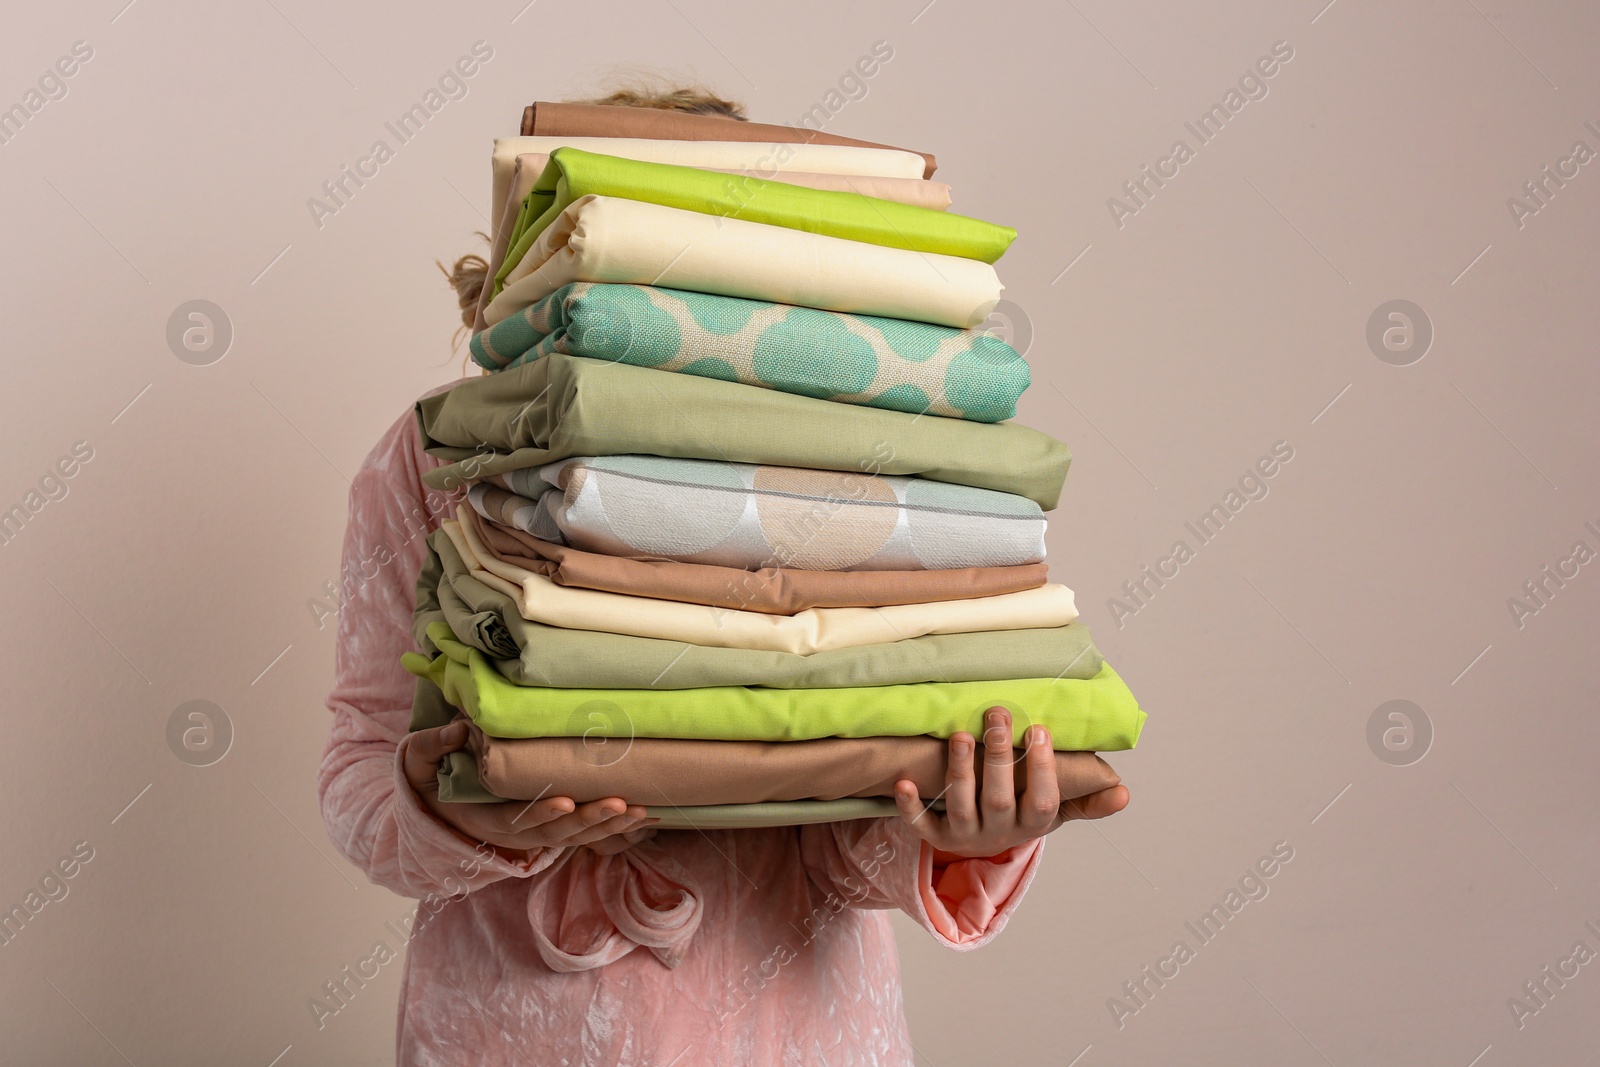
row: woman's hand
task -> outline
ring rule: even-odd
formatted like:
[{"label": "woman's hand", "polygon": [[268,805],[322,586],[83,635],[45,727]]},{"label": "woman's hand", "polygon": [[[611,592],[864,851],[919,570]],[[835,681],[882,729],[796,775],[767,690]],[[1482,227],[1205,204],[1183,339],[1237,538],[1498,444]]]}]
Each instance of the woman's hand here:
[{"label": "woman's hand", "polygon": [[950,737],[944,816],[922,805],[913,781],[897,781],[895,799],[902,816],[918,834],[940,852],[974,859],[997,855],[1010,848],[1047,835],[1070,819],[1100,819],[1122,810],[1129,801],[1129,791],[1120,784],[1063,804],[1059,797],[1049,731],[1043,726],[1031,726],[1026,735],[1027,787],[1020,799],[1014,794],[1012,724],[1008,710],[994,706],[985,713],[984,774],[981,797],[976,796],[973,737],[963,731]]},{"label": "woman's hand", "polygon": [[646,819],[646,808],[613,797],[580,805],[565,797],[546,797],[531,803],[512,801],[500,803],[444,803],[438,797],[437,769],[445,754],[465,748],[468,735],[466,724],[458,721],[445,726],[412,733],[404,757],[404,775],[433,815],[471,843],[485,842],[523,862],[541,848],[586,845],[605,855],[621,851],[653,835],[656,819]]}]

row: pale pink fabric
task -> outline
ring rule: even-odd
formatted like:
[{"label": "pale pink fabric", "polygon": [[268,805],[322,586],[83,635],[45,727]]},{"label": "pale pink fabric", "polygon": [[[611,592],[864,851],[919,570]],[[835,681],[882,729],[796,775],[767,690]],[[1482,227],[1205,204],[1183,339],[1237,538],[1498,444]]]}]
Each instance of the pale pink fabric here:
[{"label": "pale pink fabric", "polygon": [[952,949],[974,949],[998,935],[1038,869],[1042,840],[987,860],[943,861],[898,819],[740,831],[660,831],[652,840],[610,857],[585,848],[546,850],[525,866],[465,838],[431,816],[399,770],[415,680],[397,662],[412,645],[409,627],[425,535],[451,514],[454,498],[422,487],[420,473],[438,463],[423,452],[410,412],[396,421],[365,461],[352,486],[343,558],[345,597],[339,619],[332,729],[318,777],[324,820],[336,847],[380,886],[422,900],[408,946],[398,1017],[399,1062],[406,1065],[629,1064],[911,1064],[896,951],[886,908],[899,908]]}]

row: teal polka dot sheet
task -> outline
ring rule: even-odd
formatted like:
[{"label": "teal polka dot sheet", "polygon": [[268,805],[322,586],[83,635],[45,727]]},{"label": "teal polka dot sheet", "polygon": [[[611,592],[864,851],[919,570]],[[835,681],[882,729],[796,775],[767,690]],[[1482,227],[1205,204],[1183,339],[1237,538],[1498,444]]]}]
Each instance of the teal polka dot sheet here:
[{"label": "teal polka dot sheet", "polygon": [[469,347],[475,360],[490,371],[511,368],[555,352],[729,381],[836,402],[992,423],[1015,417],[1017,400],[1030,384],[1029,366],[1015,349],[993,334],[906,320],[844,313],[645,285],[580,282],[570,284],[473,337]]}]

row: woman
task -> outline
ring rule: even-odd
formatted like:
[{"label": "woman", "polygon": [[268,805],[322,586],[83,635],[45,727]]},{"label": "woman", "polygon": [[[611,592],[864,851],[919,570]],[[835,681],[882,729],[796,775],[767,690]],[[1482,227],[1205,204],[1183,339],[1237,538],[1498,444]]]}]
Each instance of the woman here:
[{"label": "woman", "polygon": [[[911,1064],[889,908],[899,908],[949,948],[970,951],[998,935],[1038,868],[1044,836],[1068,818],[1099,818],[1123,808],[1129,795],[1120,785],[1061,808],[1049,768],[1049,737],[1039,726],[1029,736],[1030,757],[1044,761],[1024,797],[1013,796],[1011,725],[1003,708],[986,718],[984,788],[974,795],[975,740],[967,733],[951,737],[946,813],[925,811],[909,781],[896,798],[902,816],[805,827],[703,832],[654,830],[640,809],[615,798],[579,805],[558,796],[527,804],[448,804],[438,801],[436,771],[443,756],[466,745],[462,724],[407,735],[414,681],[398,662],[413,647],[410,624],[425,535],[452,514],[456,498],[424,488],[420,475],[439,463],[423,451],[409,410],[381,438],[353,482],[343,557],[346,597],[340,613],[331,735],[318,777],[323,813],[336,847],[376,883],[422,901],[408,947],[398,1021],[398,1056],[402,1064]],[[623,93],[594,103],[678,109],[744,120],[742,108],[697,89]],[[466,324],[472,323],[485,264],[469,255],[452,272]]]}]

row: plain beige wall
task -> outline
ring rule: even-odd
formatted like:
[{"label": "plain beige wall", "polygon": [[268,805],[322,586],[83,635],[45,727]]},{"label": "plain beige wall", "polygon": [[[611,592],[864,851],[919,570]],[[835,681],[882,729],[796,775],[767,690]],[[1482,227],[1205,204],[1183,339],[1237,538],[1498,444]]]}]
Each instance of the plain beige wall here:
[{"label": "plain beige wall", "polygon": [[[37,1064],[379,1064],[391,1061],[396,964],[319,1032],[305,1002],[411,910],[340,860],[323,833],[314,793],[334,639],[307,606],[337,574],[348,481],[379,434],[423,389],[454,376],[453,304],[431,262],[468,249],[487,204],[489,139],[513,132],[523,103],[587,91],[612,66],[654,65],[704,78],[769,122],[798,120],[879,39],[895,54],[829,129],[936,151],[959,210],[1020,228],[1000,273],[1030,321],[1035,382],[1020,419],[1069,441],[1077,458],[1050,531],[1053,575],[1077,589],[1086,622],[1151,713],[1143,745],[1113,761],[1133,788],[1131,809],[1105,824],[1061,831],[1022,909],[997,943],[971,956],[946,952],[900,920],[909,1016],[926,1064],[1509,1064],[1591,1063],[1600,1040],[1600,963],[1588,964],[1520,1027],[1506,1001],[1600,928],[1598,562],[1585,565],[1519,626],[1506,602],[1581,542],[1600,552],[1595,351],[1600,164],[1586,165],[1520,225],[1506,201],[1582,142],[1600,151],[1599,11],[1591,4],[1458,0],[1192,4],[724,3],[406,5],[403,16],[357,4],[110,1],[8,10],[0,105],[10,104],[81,40],[94,54],[0,151],[5,342],[2,509],[20,501],[81,440],[94,454],[0,553],[9,658],[0,905],[9,910],[80,841],[94,854],[0,954],[0,1039],[6,1062]],[[481,72],[341,210],[317,226],[305,204],[480,38],[495,50]],[[1278,40],[1294,57],[1120,227],[1106,201],[1157,159]],[[1120,628],[1107,601],[1158,560],[1280,440],[1294,458]],[[205,367],[179,361],[164,337],[169,314],[194,298],[221,305],[236,333],[226,357]],[[220,763],[187,766],[167,744],[173,709],[198,698],[221,706],[235,735]],[[1396,298],[1420,304],[1435,333],[1424,359],[1396,367],[1368,348],[1368,316]],[[1391,766],[1368,745],[1368,718],[1391,699],[1419,705],[1435,735],[1421,762]],[[1294,855],[1207,945],[1186,930],[1280,841]],[[1120,1029],[1107,1002],[1182,939],[1194,954]]]}]

